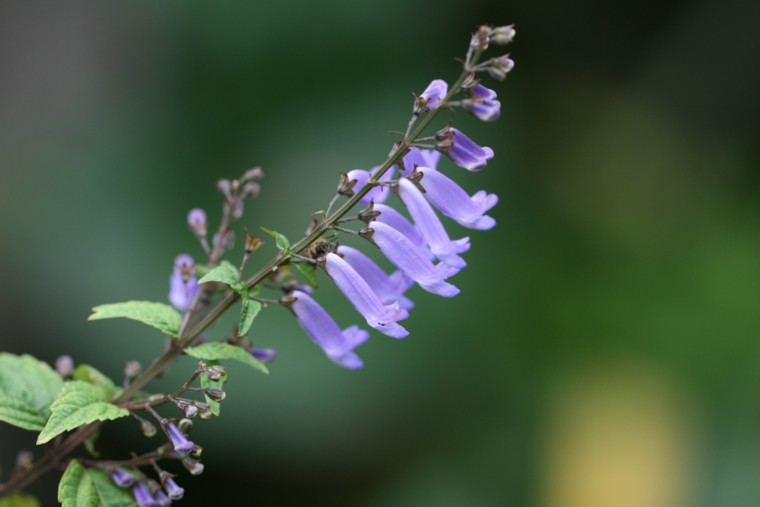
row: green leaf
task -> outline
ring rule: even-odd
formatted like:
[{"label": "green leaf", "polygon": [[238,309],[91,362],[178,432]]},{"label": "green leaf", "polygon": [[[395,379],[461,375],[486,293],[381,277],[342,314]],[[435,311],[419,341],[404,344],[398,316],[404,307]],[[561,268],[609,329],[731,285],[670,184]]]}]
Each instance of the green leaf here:
[{"label": "green leaf", "polygon": [[227,343],[219,342],[209,342],[197,346],[185,349],[185,352],[190,356],[206,360],[210,360],[233,359],[244,363],[264,373],[268,374],[269,372],[266,366],[245,349]]},{"label": "green leaf", "polygon": [[111,399],[120,391],[111,379],[98,370],[91,366],[86,364],[82,364],[75,369],[73,375],[73,379],[90,383],[102,387],[108,394],[109,399]]},{"label": "green leaf", "polygon": [[122,489],[115,485],[104,471],[94,468],[86,469],[77,460],[71,460],[60,481],[58,489],[58,501],[65,507],[134,507],[136,504],[129,489]]},{"label": "green leaf", "polygon": [[111,420],[124,417],[129,415],[129,411],[108,402],[110,398],[107,390],[102,387],[82,381],[69,381],[64,384],[56,399],[50,407],[51,415],[47,423],[37,439],[37,444],[44,444],[63,432],[71,430],[83,425],[96,421]]},{"label": "green leaf", "polygon": [[101,433],[102,427],[98,427],[92,434],[90,434],[84,442],[83,445],[85,449],[90,456],[94,458],[99,458],[101,454],[95,447],[95,444],[99,438]]},{"label": "green leaf", "polygon": [[234,285],[239,285],[239,270],[227,261],[222,261],[219,265],[210,270],[207,274],[200,279],[198,283],[218,282],[223,283],[231,287]]},{"label": "green leaf", "polygon": [[242,299],[241,310],[238,335],[243,336],[247,334],[253,321],[260,311],[262,307],[262,303],[245,297],[247,298]]},{"label": "green leaf", "polygon": [[29,495],[22,494],[18,494],[0,500],[0,507],[40,507],[40,503],[36,498]]},{"label": "green leaf", "polygon": [[127,302],[101,305],[93,308],[93,313],[88,320],[96,320],[112,318],[125,318],[138,321],[144,323],[160,330],[164,333],[174,337],[178,337],[178,333],[181,323],[181,316],[175,309],[168,305],[163,303],[144,301],[129,301]]},{"label": "green leaf", "polygon": [[49,408],[63,384],[61,377],[47,364],[29,355],[18,356],[10,353],[0,353],[0,420],[23,429],[35,431],[42,430],[50,416]]},{"label": "green leaf", "polygon": [[[200,378],[201,387],[206,388],[213,388],[222,389],[228,378],[228,375],[224,375],[217,381],[212,381],[204,371]],[[204,395],[207,403],[209,406],[211,411],[214,415],[219,416],[221,403],[216,401],[209,397]],[[220,361],[211,360],[207,362],[210,365],[218,365]]]},{"label": "green leaf", "polygon": [[282,251],[286,252],[290,252],[290,242],[285,236],[278,232],[261,227],[261,230],[266,233],[275,238],[277,248]]},{"label": "green leaf", "polygon": [[316,276],[316,272],[315,265],[305,262],[296,262],[291,264],[303,275],[306,280],[312,287],[317,288],[318,286],[318,282]]}]

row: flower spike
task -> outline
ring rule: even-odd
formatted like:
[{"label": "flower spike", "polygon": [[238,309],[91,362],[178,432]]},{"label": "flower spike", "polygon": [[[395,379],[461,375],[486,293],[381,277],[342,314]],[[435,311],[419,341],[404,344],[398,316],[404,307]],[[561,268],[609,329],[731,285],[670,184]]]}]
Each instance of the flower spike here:
[{"label": "flower spike", "polygon": [[460,269],[466,267],[466,263],[458,254],[468,251],[470,247],[469,237],[454,240],[450,239],[438,217],[423,194],[412,182],[405,178],[399,180],[398,194],[414,220],[417,227],[434,255],[450,266]]},{"label": "flower spike", "polygon": [[327,272],[339,288],[353,305],[364,317],[369,325],[382,333],[395,338],[403,338],[409,335],[407,330],[396,322],[408,318],[408,311],[401,308],[398,301],[388,305],[384,305],[375,292],[348,262],[335,253],[328,253],[325,259],[325,268]]},{"label": "flower spike", "polygon": [[453,297],[459,293],[459,289],[453,285],[443,280],[455,274],[460,270],[443,263],[434,266],[424,252],[417,247],[400,232],[385,224],[377,221],[370,224],[374,232],[372,238],[383,253],[396,267],[403,271],[424,289],[429,292],[445,297]]},{"label": "flower spike", "polygon": [[441,213],[453,219],[463,226],[471,229],[484,230],[490,229],[496,225],[496,220],[484,214],[498,203],[498,197],[494,194],[488,194],[484,191],[479,191],[471,197],[452,180],[440,172],[426,168],[418,169],[423,175],[421,182],[426,191],[425,196]]},{"label": "flower spike", "polygon": [[307,294],[296,290],[290,294],[295,300],[290,306],[301,326],[312,339],[326,354],[330,360],[339,365],[349,369],[357,369],[363,367],[363,362],[352,350],[367,341],[369,333],[354,325],[341,331],[337,324],[319,304]]}]

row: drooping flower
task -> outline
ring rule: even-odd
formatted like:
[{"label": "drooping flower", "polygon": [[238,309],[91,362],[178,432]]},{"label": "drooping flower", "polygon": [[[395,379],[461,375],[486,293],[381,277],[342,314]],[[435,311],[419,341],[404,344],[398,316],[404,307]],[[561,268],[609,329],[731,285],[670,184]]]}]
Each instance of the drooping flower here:
[{"label": "drooping flower", "polygon": [[163,507],[171,505],[172,501],[161,489],[157,489],[154,493],[154,498],[158,506]]},{"label": "drooping flower", "polygon": [[293,291],[290,295],[296,298],[291,307],[300,325],[312,339],[326,354],[330,360],[339,365],[349,369],[357,369],[363,366],[362,360],[352,350],[362,344],[369,338],[369,333],[355,325],[349,327],[342,331],[329,314],[309,295],[300,291]]},{"label": "drooping flower", "polygon": [[174,423],[168,421],[161,424],[167,436],[170,440],[175,451],[181,454],[187,454],[195,448],[195,444],[186,437],[177,427]]},{"label": "drooping flower", "polygon": [[179,500],[183,497],[184,493],[184,489],[176,484],[176,483],[171,477],[167,477],[163,482],[163,486],[169,498],[173,500]]},{"label": "drooping flower", "polygon": [[451,127],[448,134],[449,138],[437,144],[437,148],[450,158],[452,161],[461,167],[470,171],[477,171],[482,170],[493,157],[494,153],[492,149],[488,147],[482,147],[478,145],[456,128]]},{"label": "drooping flower", "polygon": [[413,308],[413,303],[403,295],[415,282],[399,270],[389,275],[368,256],[356,249],[342,244],[337,251],[373,289],[383,304],[391,304],[397,301],[401,307],[408,310]]},{"label": "drooping flower", "polygon": [[[359,202],[364,205],[368,205],[372,200],[376,203],[381,203],[385,201],[390,194],[390,190],[384,186],[376,186],[370,190],[361,198]],[[356,180],[357,182],[353,188],[355,192],[365,185],[372,175],[376,173],[380,166],[378,166],[369,171],[358,169],[352,170],[347,173],[347,177],[349,181]],[[386,182],[391,180],[395,169],[391,167],[379,178],[378,182]]]},{"label": "drooping flower", "polygon": [[276,358],[276,353],[275,349],[271,348],[261,349],[253,348],[249,350],[253,356],[260,361],[265,364],[272,362]]},{"label": "drooping flower", "polygon": [[421,191],[409,179],[401,178],[398,185],[398,194],[414,220],[415,224],[434,255],[450,266],[460,269],[466,267],[466,262],[458,254],[468,251],[470,247],[469,237],[462,238],[457,240],[451,240],[435,212]]},{"label": "drooping flower", "polygon": [[373,208],[381,213],[374,221],[384,223],[398,231],[408,238],[415,246],[424,251],[428,249],[427,244],[415,225],[395,209],[389,206],[380,204],[376,204]]},{"label": "drooping flower", "polygon": [[369,224],[373,231],[372,239],[391,263],[404,272],[424,289],[429,292],[446,297],[452,297],[459,293],[459,289],[444,280],[455,274],[460,270],[444,263],[434,265],[422,250],[413,244],[408,238],[398,231],[383,223],[375,221]]},{"label": "drooping flower", "polygon": [[341,291],[365,319],[369,325],[382,333],[395,338],[403,338],[409,335],[408,331],[396,322],[408,318],[408,311],[400,307],[398,302],[387,305],[383,304],[375,292],[348,262],[335,253],[328,253],[325,257],[325,269]]},{"label": "drooping flower", "polygon": [[440,159],[441,153],[436,150],[420,149],[412,147],[403,158],[403,167],[404,165],[403,175],[408,176],[417,166],[428,167],[433,169],[437,169],[437,165]]},{"label": "drooping flower", "polygon": [[482,85],[478,84],[472,91],[473,97],[462,102],[463,108],[481,120],[488,122],[496,120],[499,117],[501,104],[497,97],[496,92]]},{"label": "drooping flower", "polygon": [[116,467],[111,471],[110,475],[113,482],[118,486],[124,488],[131,486],[135,482],[135,477],[120,467]]},{"label": "drooping flower", "polygon": [[432,81],[424,91],[419,96],[427,100],[427,107],[432,110],[437,106],[441,99],[445,97],[448,92],[448,86],[446,82],[440,79],[437,79]]},{"label": "drooping flower", "polygon": [[133,486],[132,492],[136,502],[139,507],[157,507],[158,504],[149,490],[142,482],[139,482]]},{"label": "drooping flower", "polygon": [[423,177],[420,183],[426,191],[425,196],[441,213],[453,219],[463,226],[471,229],[486,230],[490,229],[496,225],[494,218],[484,214],[498,203],[498,197],[494,194],[488,194],[482,190],[470,196],[452,180],[440,172],[426,168],[419,168],[418,171],[422,173]]},{"label": "drooping flower", "polygon": [[170,277],[170,288],[169,299],[173,306],[179,310],[183,311],[188,308],[196,296],[198,289],[198,280],[194,273],[194,260],[189,254],[180,254],[175,258],[174,269]]}]

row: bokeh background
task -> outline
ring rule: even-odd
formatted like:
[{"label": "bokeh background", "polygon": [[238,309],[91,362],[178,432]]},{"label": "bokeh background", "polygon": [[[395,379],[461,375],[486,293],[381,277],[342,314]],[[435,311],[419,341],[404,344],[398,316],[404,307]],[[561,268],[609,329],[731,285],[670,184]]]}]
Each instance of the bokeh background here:
[{"label": "bokeh background", "polygon": [[[261,164],[267,173],[262,192],[240,225],[271,227],[295,238],[304,230],[309,212],[325,207],[340,170],[371,167],[383,160],[392,138],[386,131],[405,127],[412,96],[434,78],[454,79],[470,33],[479,23],[517,24],[518,36],[510,50],[518,65],[507,81],[493,84],[503,103],[502,119],[486,126],[461,113],[454,116],[459,128],[497,153],[483,173],[466,175],[443,162],[465,188],[498,193],[497,228],[487,233],[473,231],[469,267],[454,279],[463,294],[447,301],[415,290],[410,339],[397,341],[377,335],[359,351],[367,366],[358,373],[332,366],[285,311],[274,307],[257,319],[253,338],[280,351],[269,377],[233,365],[222,417],[196,426],[192,439],[205,445],[206,472],[200,478],[179,477],[187,492],[183,505],[269,505],[635,507],[760,505],[760,122],[760,40],[757,36],[760,2],[738,1],[425,2],[366,0],[354,2],[1,2],[0,11],[0,350],[31,353],[50,362],[64,352],[119,379],[125,359],[151,360],[163,345],[156,333],[131,322],[85,322],[91,306],[111,301],[166,298],[173,257],[183,250],[201,256],[184,222],[187,209],[202,205],[218,220],[216,180]],[[111,457],[148,448],[134,424],[117,422],[104,431],[102,451]],[[1,427],[0,464],[7,475],[20,448],[34,449],[34,435]],[[335,290],[325,283],[319,298],[344,326],[358,318]],[[172,390],[194,366],[187,358],[155,387]],[[30,490],[54,506],[56,476],[51,475]],[[453,238],[466,232],[451,226]]]}]

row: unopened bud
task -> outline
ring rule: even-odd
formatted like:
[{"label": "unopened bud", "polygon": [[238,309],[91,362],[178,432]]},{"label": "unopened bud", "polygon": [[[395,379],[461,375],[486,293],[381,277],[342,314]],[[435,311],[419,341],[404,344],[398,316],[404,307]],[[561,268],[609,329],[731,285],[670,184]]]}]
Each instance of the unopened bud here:
[{"label": "unopened bud", "polygon": [[193,426],[193,422],[192,420],[187,418],[182,418],[177,424],[177,426],[180,432],[184,434],[187,434],[192,430]]},{"label": "unopened bud", "polygon": [[205,211],[199,208],[194,208],[189,211],[187,218],[188,225],[193,232],[198,237],[205,237],[207,232],[207,217]]},{"label": "unopened bud", "polygon": [[492,78],[502,81],[506,76],[514,67],[514,61],[510,59],[508,54],[492,59],[491,64],[485,69]]},{"label": "unopened bud", "polygon": [[515,33],[514,25],[507,25],[505,26],[497,27],[492,30],[490,37],[490,41],[495,44],[500,45],[505,45],[513,41],[516,31]]},{"label": "unopened bud", "polygon": [[196,476],[202,474],[204,470],[204,465],[197,460],[189,457],[186,457],[181,460],[183,465],[188,471],[192,475]]},{"label": "unopened bud", "polygon": [[227,394],[222,390],[217,388],[206,388],[203,393],[214,401],[219,402],[224,400]]},{"label": "unopened bud", "polygon": [[218,233],[214,235],[213,239],[213,243],[214,247],[219,248],[223,251],[227,251],[233,247],[235,242],[235,235],[234,231],[230,229],[225,232],[221,238]]},{"label": "unopened bud", "polygon": [[225,367],[221,365],[213,365],[206,368],[205,372],[208,378],[213,381],[218,381],[227,375],[227,371]]},{"label": "unopened bud", "polygon": [[55,368],[61,377],[66,378],[70,377],[73,373],[74,369],[74,361],[70,356],[66,355],[62,355],[56,359]]},{"label": "unopened bud", "polygon": [[196,459],[200,459],[201,456],[203,451],[203,447],[197,445],[193,448],[194,449],[190,451],[189,456]]},{"label": "unopened bud", "polygon": [[199,415],[200,419],[205,420],[211,419],[213,417],[213,413],[210,408],[208,404],[200,402],[196,402],[196,406],[198,407],[199,411]]},{"label": "unopened bud", "polygon": [[155,425],[148,421],[144,419],[140,421],[142,433],[148,438],[155,436],[157,432]]},{"label": "unopened bud", "polygon": [[473,35],[471,39],[470,46],[484,50],[488,48],[489,37],[492,31],[491,27],[484,25],[479,27],[477,31]]},{"label": "unopened bud", "polygon": [[217,183],[217,187],[218,189],[225,197],[230,198],[231,194],[230,195],[231,189],[231,183],[229,180],[225,179],[220,179]]},{"label": "unopened bud", "polygon": [[140,363],[136,361],[129,361],[125,364],[124,371],[124,375],[128,380],[132,380],[141,374],[142,370]]},{"label": "unopened bud", "polygon": [[32,465],[34,458],[33,453],[27,450],[23,450],[18,453],[16,460],[16,466],[19,470],[24,471],[28,469]]},{"label": "unopened bud", "polygon": [[184,415],[189,418],[195,417],[198,413],[198,409],[192,401],[183,399],[176,399],[174,401],[178,408],[183,411]]},{"label": "unopened bud", "polygon": [[[260,349],[252,348],[250,351],[253,356],[264,364],[268,364],[274,360],[276,356],[276,352],[273,348]],[[291,296],[292,299],[296,299],[294,298]]]},{"label": "unopened bud", "polygon": [[344,196],[349,197],[353,196],[354,194],[353,188],[357,185],[358,180],[354,179],[349,179],[348,174],[342,171],[340,174],[339,184],[337,188],[337,193]]},{"label": "unopened bud", "polygon": [[243,190],[241,197],[244,198],[249,198],[247,197],[255,198],[260,194],[261,187],[258,183],[254,182],[249,182],[244,185]]},{"label": "unopened bud", "polygon": [[261,180],[264,176],[263,170],[258,166],[250,169],[245,172],[241,178],[241,181],[244,182],[255,180]]}]

